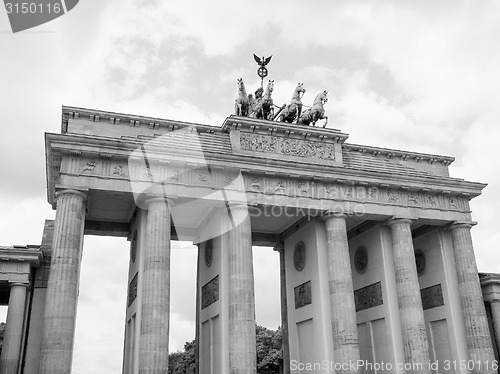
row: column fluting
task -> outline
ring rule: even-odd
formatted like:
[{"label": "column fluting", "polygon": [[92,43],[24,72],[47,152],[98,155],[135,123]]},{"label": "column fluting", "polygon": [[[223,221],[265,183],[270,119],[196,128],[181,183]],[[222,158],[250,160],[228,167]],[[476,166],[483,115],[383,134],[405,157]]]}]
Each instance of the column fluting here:
[{"label": "column fluting", "polygon": [[62,190],[57,193],[57,204],[53,243],[51,258],[50,273],[48,281],[44,317],[44,325],[39,374],[66,374],[71,372],[79,285],[80,268],[82,253],[85,217],[85,209],[86,193],[74,190]]},{"label": "column fluting", "polygon": [[239,374],[256,374],[256,335],[253,260],[252,251],[251,224],[247,206],[243,204],[237,205],[231,205],[232,221],[236,225],[229,233],[229,252],[228,256],[229,266],[229,355],[230,373]]},{"label": "column fluting", "polygon": [[170,232],[171,228],[170,217],[166,199],[162,197],[155,197],[146,200],[148,212],[147,216],[146,243],[142,257],[143,262],[142,273],[142,293],[140,335],[140,361],[139,374],[165,374],[168,370],[168,357],[170,302]]},{"label": "column fluting", "polygon": [[26,305],[26,291],[29,285],[26,283],[12,283],[10,286],[10,292],[7,316],[4,334],[0,363],[0,373],[7,374],[17,374],[20,361],[20,356],[23,333],[23,328]]},{"label": "column fluting", "polygon": [[411,232],[411,220],[407,219],[393,219],[387,222],[391,229],[396,282],[396,287],[400,312],[401,326],[406,364],[411,368],[406,372],[409,374],[426,374],[430,373],[429,364],[429,349],[427,337],[425,321],[415,260],[413,242]]},{"label": "column fluting", "polygon": [[285,259],[285,254],[284,252],[285,248],[284,243],[280,243],[274,247],[274,250],[278,252],[280,257],[280,285],[281,307],[281,318],[282,324],[281,328],[282,334],[283,374],[290,374],[290,362],[289,343],[288,320],[287,288],[286,274]]},{"label": "column fluting", "polygon": [[338,213],[329,213],[324,218],[326,229],[330,304],[332,323],[334,354],[335,359],[338,363],[343,364],[339,373],[346,374],[351,374],[360,373],[356,366],[350,364],[357,363],[360,358],[357,324],[352,278],[346,226],[346,215]]},{"label": "column fluting", "polygon": [[470,230],[473,225],[469,223],[458,223],[450,226],[456,269],[458,284],[466,331],[466,336],[469,358],[474,364],[474,368],[471,373],[483,374],[498,373],[492,367],[494,355],[485,308],[479,279]]},{"label": "column fluting", "polygon": [[500,300],[495,300],[490,303],[490,304],[493,323],[495,335],[495,337],[497,344],[500,344]]}]

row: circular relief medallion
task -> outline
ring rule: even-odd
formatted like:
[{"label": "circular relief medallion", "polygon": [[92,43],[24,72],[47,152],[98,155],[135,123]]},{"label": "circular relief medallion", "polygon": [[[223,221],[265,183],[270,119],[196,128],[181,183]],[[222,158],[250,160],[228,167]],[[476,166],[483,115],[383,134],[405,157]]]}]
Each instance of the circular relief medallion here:
[{"label": "circular relief medallion", "polygon": [[426,264],[426,258],[424,253],[421,249],[417,249],[416,251],[415,249],[415,259],[417,272],[418,276],[420,276],[425,272]]},{"label": "circular relief medallion", "polygon": [[306,256],[306,249],[305,244],[301,241],[296,244],[294,251],[294,265],[297,271],[302,271],[305,266]]},{"label": "circular relief medallion", "polygon": [[130,254],[132,262],[135,263],[137,250],[137,230],[135,230],[132,237],[131,246],[131,252]]},{"label": "circular relief medallion", "polygon": [[205,245],[205,263],[207,267],[210,267],[212,263],[213,255],[213,251],[212,240],[208,240]]},{"label": "circular relief medallion", "polygon": [[367,250],[363,245],[356,250],[354,257],[354,265],[357,272],[362,274],[366,271],[368,263],[368,255]]}]

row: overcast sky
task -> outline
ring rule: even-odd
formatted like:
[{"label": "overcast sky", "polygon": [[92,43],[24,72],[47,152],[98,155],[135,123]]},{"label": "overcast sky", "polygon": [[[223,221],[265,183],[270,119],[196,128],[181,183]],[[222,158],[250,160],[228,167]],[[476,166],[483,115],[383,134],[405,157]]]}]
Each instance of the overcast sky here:
[{"label": "overcast sky", "polygon": [[[297,82],[303,82],[308,90],[302,101],[310,106],[317,91],[329,90],[329,101],[325,106],[330,126],[351,134],[347,142],[452,156],[457,159],[450,168],[452,176],[489,184],[483,195],[472,201],[473,218],[480,223],[472,230],[480,272],[500,272],[499,235],[496,222],[500,208],[500,181],[497,152],[500,139],[500,45],[500,7],[497,1],[315,1],[180,1],[82,0],[70,13],[40,27],[12,35],[6,13],[0,10],[0,114],[3,126],[0,138],[0,244],[40,244],[44,219],[56,216],[46,200],[44,132],[60,132],[61,105],[68,105],[208,124],[218,126],[233,112],[237,78],[243,78],[250,93],[260,85],[252,55],[272,56],[269,78],[275,80],[274,101],[278,104],[287,103]],[[129,246],[124,239],[85,237],[85,242],[73,373],[116,373],[121,371],[121,363]],[[172,253],[171,350],[181,349],[185,341],[193,339],[195,249],[188,243],[174,243]],[[279,323],[277,254],[266,248],[255,248],[257,321],[274,329]]]}]

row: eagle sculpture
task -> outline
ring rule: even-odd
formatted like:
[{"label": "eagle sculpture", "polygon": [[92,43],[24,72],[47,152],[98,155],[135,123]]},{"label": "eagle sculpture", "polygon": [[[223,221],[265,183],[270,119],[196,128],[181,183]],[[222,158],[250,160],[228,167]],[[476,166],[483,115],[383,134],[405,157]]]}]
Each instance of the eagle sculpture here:
[{"label": "eagle sculpture", "polygon": [[272,54],[271,56],[266,58],[264,57],[261,58],[254,54],[253,53],[254,58],[257,63],[258,64],[263,67],[267,65],[270,61],[272,57]]}]

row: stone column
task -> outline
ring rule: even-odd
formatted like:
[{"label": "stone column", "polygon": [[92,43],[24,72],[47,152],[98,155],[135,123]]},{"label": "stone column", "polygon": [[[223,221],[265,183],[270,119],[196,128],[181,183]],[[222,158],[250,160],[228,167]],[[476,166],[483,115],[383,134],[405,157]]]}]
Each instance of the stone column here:
[{"label": "stone column", "polygon": [[0,373],[7,374],[17,374],[20,361],[20,356],[23,333],[23,328],[26,304],[26,290],[30,284],[24,283],[12,283],[10,286],[10,293],[7,316],[0,362]]},{"label": "stone column", "polygon": [[494,300],[490,302],[490,305],[492,317],[493,326],[495,334],[495,338],[498,346],[499,344],[500,346],[500,300]]},{"label": "stone column", "polygon": [[[195,309],[196,307],[195,322],[196,326],[195,327],[195,373],[198,374],[200,373],[200,312],[201,303],[200,296],[201,298],[200,286],[200,262],[202,259],[201,252],[202,254],[201,247],[201,243],[197,243],[197,259],[196,282],[196,292]],[[204,244],[206,247],[206,242]]]},{"label": "stone column", "polygon": [[466,336],[469,355],[469,359],[475,363],[474,368],[471,372],[475,374],[498,373],[490,367],[494,359],[494,356],[484,304],[470,232],[472,225],[471,223],[457,223],[450,226],[459,290],[466,331]]},{"label": "stone column", "polygon": [[85,208],[86,194],[82,192],[73,190],[64,190],[57,193],[57,205],[50,271],[47,289],[44,318],[44,327],[39,374],[66,374],[71,372],[79,285],[80,267],[82,253],[85,217]]},{"label": "stone column", "polygon": [[[429,350],[424,316],[416,266],[413,243],[410,226],[412,221],[408,219],[393,219],[388,221],[392,234],[393,251],[396,281],[396,287],[400,312],[401,325],[406,363],[411,365],[414,370],[407,370],[408,374],[416,373],[421,374],[426,374],[430,373],[429,367]],[[421,369],[417,367],[421,365]]]},{"label": "stone column", "polygon": [[341,366],[344,369],[336,372],[340,373],[359,373],[359,370],[349,364],[355,363],[360,359],[359,344],[357,330],[357,324],[352,279],[349,251],[346,226],[346,215],[339,213],[328,213],[324,218],[327,236],[327,246],[328,268],[330,302],[333,336],[334,356],[337,363],[346,364]]},{"label": "stone column", "polygon": [[168,365],[169,324],[170,304],[170,231],[171,227],[170,216],[166,199],[162,197],[155,197],[146,199],[148,212],[146,234],[147,241],[143,253],[141,318],[140,325],[140,340],[139,355],[140,359],[139,374],[159,374],[167,373]]},{"label": "stone column", "polygon": [[284,248],[284,243],[280,243],[274,247],[275,251],[279,252],[280,260],[280,283],[281,305],[282,334],[283,366],[283,370],[282,374],[290,374],[290,361],[289,344],[288,321],[287,294],[286,273]]},{"label": "stone column", "polygon": [[250,218],[246,204],[239,204],[231,206],[232,222],[240,223],[229,232],[229,252],[228,257],[229,267],[229,365],[231,374],[256,374],[256,345],[254,283],[251,229]]}]

